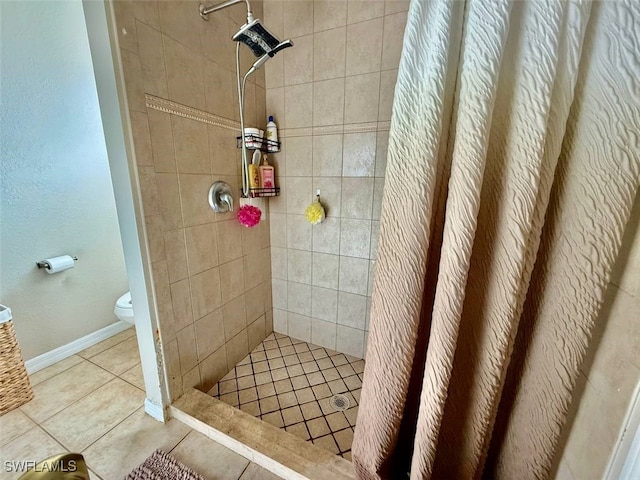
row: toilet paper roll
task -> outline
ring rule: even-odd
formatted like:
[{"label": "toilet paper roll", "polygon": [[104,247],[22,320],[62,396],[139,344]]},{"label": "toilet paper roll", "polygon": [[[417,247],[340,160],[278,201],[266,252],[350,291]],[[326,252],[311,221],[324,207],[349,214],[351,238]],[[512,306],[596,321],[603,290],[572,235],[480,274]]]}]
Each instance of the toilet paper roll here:
[{"label": "toilet paper roll", "polygon": [[45,267],[46,273],[52,274],[60,272],[74,267],[75,265],[74,259],[68,255],[65,255],[46,259],[45,262],[49,265]]}]

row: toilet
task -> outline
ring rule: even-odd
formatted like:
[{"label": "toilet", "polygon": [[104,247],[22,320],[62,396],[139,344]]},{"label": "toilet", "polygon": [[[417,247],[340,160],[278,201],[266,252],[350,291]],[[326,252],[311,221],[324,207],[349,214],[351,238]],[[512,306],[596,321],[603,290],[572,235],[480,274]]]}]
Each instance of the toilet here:
[{"label": "toilet", "polygon": [[116,303],[114,309],[114,313],[117,318],[130,324],[134,324],[134,316],[132,303],[130,291],[119,297]]}]

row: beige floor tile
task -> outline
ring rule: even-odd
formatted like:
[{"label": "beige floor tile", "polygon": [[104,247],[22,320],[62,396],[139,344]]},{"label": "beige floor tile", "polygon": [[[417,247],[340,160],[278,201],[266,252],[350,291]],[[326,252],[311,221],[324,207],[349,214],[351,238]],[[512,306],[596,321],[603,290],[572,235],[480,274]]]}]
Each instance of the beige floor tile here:
[{"label": "beige floor tile", "polygon": [[121,374],[119,377],[142,390],[145,390],[144,380],[141,365],[139,362],[138,364]]},{"label": "beige floor tile", "polygon": [[357,389],[350,392],[353,397],[358,404],[360,403],[361,389]]},{"label": "beige floor tile", "polygon": [[321,410],[323,415],[328,415],[335,412],[335,410],[330,401],[332,397],[328,397],[318,401]]},{"label": "beige floor tile", "polygon": [[346,451],[351,449],[353,438],[353,430],[350,428],[348,428],[333,434],[336,441],[341,451]]},{"label": "beige floor tile", "polygon": [[71,451],[79,452],[85,449],[136,410],[143,405],[145,397],[144,392],[121,379],[116,378],[109,382],[42,423],[42,427],[57,440]]},{"label": "beige floor tile", "polygon": [[239,391],[239,401],[241,405],[250,402],[252,402],[258,399],[258,395],[257,391],[255,387],[250,388]]},{"label": "beige floor tile", "polygon": [[318,361],[318,365],[322,368],[327,368],[322,366],[323,365],[330,366],[329,361],[332,366],[332,363],[328,357],[328,353],[327,353],[326,349],[322,348],[314,350],[312,352],[313,357]]},{"label": "beige floor tile", "polygon": [[359,360],[351,364],[355,372],[359,374],[360,374],[364,372],[365,362],[364,360]]},{"label": "beige floor tile", "polygon": [[283,394],[289,392],[293,390],[293,387],[291,382],[289,378],[285,378],[281,380],[279,380],[274,382],[274,386],[277,394]]},{"label": "beige floor tile", "polygon": [[229,393],[220,395],[220,400],[230,405],[234,406],[238,406],[239,404],[239,397],[238,392],[231,392],[233,393]]},{"label": "beige floor tile", "polygon": [[255,386],[255,379],[253,375],[249,376],[247,376],[241,377],[237,379],[238,387],[240,390],[248,388]]},{"label": "beige floor tile", "polygon": [[310,420],[314,418],[318,417],[322,415],[318,402],[314,401],[301,405],[301,409],[305,420]]},{"label": "beige floor tile", "polygon": [[273,396],[258,400],[259,401],[261,412],[264,414],[269,413],[275,411],[279,409],[279,404],[276,396]]},{"label": "beige floor tile", "polygon": [[312,438],[316,438],[321,437],[330,433],[330,430],[326,421],[324,417],[320,417],[312,420],[307,421],[307,426],[312,437]]},{"label": "beige floor tile", "polygon": [[328,382],[340,379],[341,378],[339,373],[337,369],[333,367],[322,370],[322,374],[326,381]]},{"label": "beige floor tile", "polygon": [[268,361],[271,370],[276,370],[282,368],[286,367],[285,366],[283,358],[277,358],[273,359],[270,359],[269,362]]},{"label": "beige floor tile", "polygon": [[32,421],[20,410],[17,409],[0,416],[0,446],[5,445],[17,437],[23,434],[35,426],[36,424]]},{"label": "beige floor tile", "polygon": [[[323,371],[327,369],[334,368],[332,361],[327,357],[325,352],[325,357],[323,358],[318,359],[316,358],[318,366]],[[314,357],[315,359],[315,354]]]},{"label": "beige floor tile", "polygon": [[280,477],[254,463],[250,463],[242,475],[239,480],[278,480],[282,477]]},{"label": "beige floor tile", "polygon": [[40,428],[36,426],[31,429],[0,448],[0,458],[2,461],[2,468],[0,471],[0,479],[5,480],[16,479],[20,477],[24,471],[13,471],[9,472],[5,462],[32,461],[38,462],[51,456],[67,452],[65,448],[58,443]]},{"label": "beige floor tile", "polygon": [[50,366],[32,374],[29,377],[32,386],[34,386],[68,369],[83,361],[82,357],[76,355],[72,355]]},{"label": "beige floor tile", "polygon": [[284,424],[287,426],[299,423],[304,420],[302,414],[300,407],[296,405],[289,408],[282,409],[283,420],[284,418]]},{"label": "beige floor tile", "polygon": [[242,405],[240,407],[241,410],[255,417],[259,417],[260,413],[260,410],[259,405],[257,401],[253,401]]},{"label": "beige floor tile", "polygon": [[130,369],[140,362],[140,356],[138,351],[137,340],[134,336],[90,358],[90,361],[94,363],[114,374],[119,375]]},{"label": "beige floor tile", "polygon": [[218,384],[219,388],[219,392],[221,395],[224,394],[235,392],[238,390],[237,383],[236,379],[234,377],[233,379],[224,381],[220,381]]},{"label": "beige floor tile", "polygon": [[346,364],[348,361],[344,354],[338,354],[331,357],[332,361],[336,367]]},{"label": "beige floor tile", "polygon": [[40,383],[33,388],[34,398],[29,402],[21,407],[22,411],[36,422],[41,422],[49,418],[115,377],[111,374],[87,361],[83,361],[77,365],[68,369],[61,373]]},{"label": "beige floor tile", "polygon": [[287,379],[289,378],[289,374],[286,368],[278,368],[276,369],[272,369],[271,372],[272,378],[274,381],[278,381],[282,380]]},{"label": "beige floor tile", "polygon": [[314,440],[313,443],[318,446],[330,452],[335,454],[339,454],[339,450],[331,434]]},{"label": "beige floor tile", "polygon": [[330,387],[332,393],[335,394],[342,393],[348,391],[348,389],[346,385],[343,380],[339,379],[340,380],[335,380],[328,383],[329,389]]},{"label": "beige floor tile", "polygon": [[351,426],[355,427],[358,411],[358,407],[352,407],[344,412],[344,414],[349,422]]},{"label": "beige floor tile", "polygon": [[159,447],[168,453],[191,431],[188,427],[175,419],[163,424],[144,413],[143,407],[141,408],[102,437],[82,453],[89,467],[104,479],[117,479],[122,478],[130,471],[141,463]]},{"label": "beige floor tile", "polygon": [[342,412],[336,412],[326,416],[326,419],[332,432],[335,432],[343,429],[349,427],[349,423],[346,418]]},{"label": "beige floor tile", "polygon": [[269,384],[258,385],[257,390],[259,398],[264,398],[272,396],[276,394],[275,387],[273,383],[267,383]]},{"label": "beige floor tile", "polygon": [[269,370],[269,362],[265,361],[263,362],[257,362],[253,364],[253,372],[256,373],[268,372]]},{"label": "beige floor tile", "polygon": [[296,390],[296,395],[300,404],[304,404],[315,400],[315,397],[311,388],[305,388],[300,390]]},{"label": "beige floor tile", "polygon": [[308,351],[303,351],[305,352],[298,352],[298,358],[302,364],[304,370],[306,366],[308,369],[311,365],[312,366],[316,368],[311,371],[317,371],[317,365],[312,354]]},{"label": "beige floor tile", "polygon": [[286,427],[286,431],[293,434],[302,439],[306,441],[310,439],[310,434],[309,436],[308,430],[304,422],[302,422],[291,426]]},{"label": "beige floor tile", "polygon": [[243,365],[238,365],[236,368],[236,377],[241,377],[249,375],[253,375],[253,370],[251,365],[250,364],[247,364]]},{"label": "beige floor tile", "polygon": [[350,364],[343,364],[345,365],[338,366],[337,369],[343,378],[351,376],[356,374],[355,370],[354,370]]},{"label": "beige floor tile", "polygon": [[305,374],[308,374],[319,371],[319,367],[315,361],[308,361],[301,364]]},{"label": "beige floor tile", "polygon": [[309,387],[309,383],[305,375],[301,375],[299,376],[294,376],[291,380],[293,386],[295,390],[305,389],[303,388]]},{"label": "beige floor tile", "polygon": [[94,472],[89,469],[89,472],[90,480],[101,480],[103,479]]},{"label": "beige floor tile", "polygon": [[201,474],[208,480],[237,480],[249,464],[248,460],[198,432],[192,431],[171,451],[171,455],[195,471]]},{"label": "beige floor tile", "polygon": [[88,359],[132,337],[135,337],[135,329],[133,326],[101,342],[78,353],[79,356],[83,358]]},{"label": "beige floor tile", "polygon": [[[301,365],[297,364],[299,365],[294,365],[286,368],[289,376],[291,378],[300,376],[304,374],[304,372]],[[306,381],[306,377],[304,377],[305,379]]]},{"label": "beige floor tile", "polygon": [[314,372],[306,376],[309,383],[309,384],[313,386],[318,385],[325,382],[325,380],[321,372]]},{"label": "beige floor tile", "polygon": [[313,392],[317,400],[318,399],[322,399],[328,397],[330,397],[332,394],[327,384],[322,384],[312,387]]},{"label": "beige floor tile", "polygon": [[292,346],[288,346],[281,348],[282,357],[294,355],[295,353],[295,348]]},{"label": "beige floor tile", "polygon": [[274,411],[276,412],[269,413],[265,415],[262,415],[261,419],[266,422],[279,428],[283,428],[284,424],[281,412],[279,411]]},{"label": "beige floor tile", "polygon": [[356,374],[343,379],[345,383],[349,389],[350,390],[355,390],[361,388],[362,384],[362,383]]},{"label": "beige floor tile", "polygon": [[298,402],[294,392],[289,392],[284,394],[278,395],[278,400],[281,408],[285,409],[286,408],[299,405],[298,404]]}]

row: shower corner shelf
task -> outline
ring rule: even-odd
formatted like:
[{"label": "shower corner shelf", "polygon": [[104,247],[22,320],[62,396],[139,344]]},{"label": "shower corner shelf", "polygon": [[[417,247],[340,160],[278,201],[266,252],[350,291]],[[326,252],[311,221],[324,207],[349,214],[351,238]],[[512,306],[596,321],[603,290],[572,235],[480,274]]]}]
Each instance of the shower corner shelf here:
[{"label": "shower corner shelf", "polygon": [[[259,137],[252,135],[245,135],[245,140],[248,145],[245,147],[249,150],[259,150],[266,153],[276,153],[280,151],[281,143],[278,141],[269,140],[265,138]],[[237,144],[237,148],[242,148],[242,136],[236,136]]]},{"label": "shower corner shelf", "polygon": [[274,197],[279,196],[280,192],[280,187],[273,187],[269,188],[250,188],[249,192],[249,196],[253,198],[264,197]]}]

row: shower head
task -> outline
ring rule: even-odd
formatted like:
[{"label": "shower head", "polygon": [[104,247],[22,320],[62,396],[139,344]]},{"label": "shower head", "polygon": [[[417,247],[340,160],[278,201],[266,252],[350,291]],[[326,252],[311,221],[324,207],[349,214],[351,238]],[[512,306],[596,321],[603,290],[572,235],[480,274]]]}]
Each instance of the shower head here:
[{"label": "shower head", "polygon": [[247,77],[253,73],[263,65],[268,60],[273,57],[276,53],[285,48],[293,46],[293,42],[288,39],[282,42],[281,42],[275,47],[268,52],[263,55],[256,60],[246,75]]},{"label": "shower head", "polygon": [[232,37],[232,40],[241,42],[248,46],[256,57],[261,57],[266,54],[270,57],[274,56],[279,51],[294,44],[289,40],[281,42],[261,23],[260,19],[255,19],[242,26],[240,30]]}]

